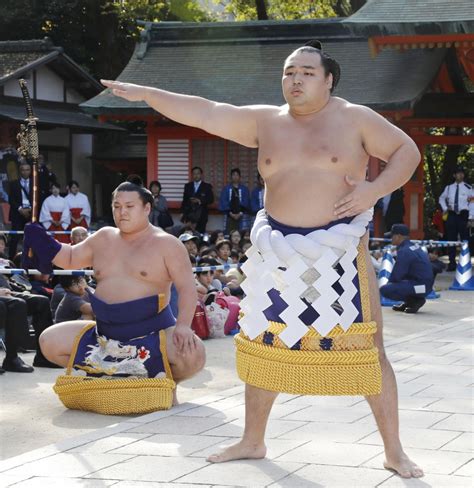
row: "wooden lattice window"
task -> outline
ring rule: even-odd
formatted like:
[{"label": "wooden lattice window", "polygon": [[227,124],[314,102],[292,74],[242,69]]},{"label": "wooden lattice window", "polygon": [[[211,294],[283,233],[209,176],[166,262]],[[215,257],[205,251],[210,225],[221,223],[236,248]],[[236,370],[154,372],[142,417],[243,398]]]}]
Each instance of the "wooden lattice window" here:
[{"label": "wooden lattice window", "polygon": [[232,142],[228,142],[227,146],[228,162],[227,180],[230,181],[230,172],[232,168],[239,168],[241,172],[241,182],[248,187],[250,191],[256,186],[257,180],[257,148],[248,148]]}]

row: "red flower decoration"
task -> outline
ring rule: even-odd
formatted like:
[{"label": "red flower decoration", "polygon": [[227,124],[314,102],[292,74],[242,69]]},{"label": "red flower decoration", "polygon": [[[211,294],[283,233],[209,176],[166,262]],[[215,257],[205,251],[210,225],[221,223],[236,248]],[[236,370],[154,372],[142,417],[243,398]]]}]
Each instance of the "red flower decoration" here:
[{"label": "red flower decoration", "polygon": [[149,355],[149,350],[146,350],[144,346],[143,346],[139,349],[138,354],[139,358],[142,359],[146,359]]}]

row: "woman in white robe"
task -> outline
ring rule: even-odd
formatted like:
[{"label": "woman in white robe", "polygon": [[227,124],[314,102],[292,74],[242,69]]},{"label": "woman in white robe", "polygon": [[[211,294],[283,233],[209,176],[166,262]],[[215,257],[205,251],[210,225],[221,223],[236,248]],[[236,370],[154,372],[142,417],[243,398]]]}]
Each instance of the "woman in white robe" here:
[{"label": "woman in white robe", "polygon": [[88,197],[79,191],[79,186],[78,182],[73,180],[69,184],[69,194],[65,197],[70,213],[70,224],[69,229],[71,230],[76,227],[80,226],[88,229],[90,225],[91,215],[91,209]]},{"label": "woman in white robe", "polygon": [[[60,196],[60,185],[53,183],[51,186],[51,195],[45,199],[42,205],[39,220],[42,225],[48,230],[53,231],[63,231],[68,229],[70,222],[70,211],[65,198]],[[60,242],[69,243],[69,236],[66,234],[55,234],[55,238]]]}]

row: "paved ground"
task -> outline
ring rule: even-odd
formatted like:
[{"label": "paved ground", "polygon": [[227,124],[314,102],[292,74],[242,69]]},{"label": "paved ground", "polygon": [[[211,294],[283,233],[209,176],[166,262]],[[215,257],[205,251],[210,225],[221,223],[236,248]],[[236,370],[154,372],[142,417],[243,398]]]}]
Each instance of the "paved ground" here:
[{"label": "paved ground", "polygon": [[[474,293],[443,291],[440,299],[429,302],[417,316],[410,316],[384,309],[386,346],[399,382],[402,439],[409,453],[428,473],[422,480],[405,481],[383,469],[381,441],[366,402],[359,397],[295,397],[281,394],[273,411],[268,431],[269,454],[266,460],[234,462],[224,465],[211,465],[205,462],[206,455],[241,436],[243,422],[243,388],[234,372],[232,340],[228,339],[206,341],[208,360],[206,370],[179,389],[182,405],[169,411],[138,417],[109,417],[65,410],[50,390],[58,371],[40,369],[29,375],[5,374],[1,379],[2,404],[0,486],[37,487],[165,487],[249,486],[314,487],[396,487],[400,486],[441,487],[473,487],[473,377],[472,334],[474,327]],[[452,280],[452,274],[443,276],[437,283],[439,288],[445,289]]]}]

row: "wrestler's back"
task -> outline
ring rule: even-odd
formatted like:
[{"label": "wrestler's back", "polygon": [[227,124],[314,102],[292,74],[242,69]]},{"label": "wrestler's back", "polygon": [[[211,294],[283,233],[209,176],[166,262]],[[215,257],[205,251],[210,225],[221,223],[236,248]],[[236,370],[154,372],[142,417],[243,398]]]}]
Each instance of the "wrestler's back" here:
[{"label": "wrestler's back", "polygon": [[360,131],[353,118],[354,106],[342,99],[333,97],[328,105],[319,113],[304,120],[295,118],[283,110],[266,111],[259,123],[259,151],[258,164],[259,170],[266,183],[265,208],[272,217],[285,224],[294,226],[309,227],[324,225],[335,219],[334,204],[351,191],[351,187],[345,182],[345,174],[358,181],[365,179],[368,155],[364,149]]},{"label": "wrestler's back", "polygon": [[166,304],[169,298],[170,286],[170,277],[164,262],[164,248],[168,245],[169,235],[160,229],[152,227],[153,231],[141,239],[133,240],[127,240],[123,239],[118,229],[112,228],[104,229],[100,241],[94,243],[93,256],[93,267],[97,281],[96,293],[99,298],[109,304],[129,301],[162,293],[166,295]]}]

